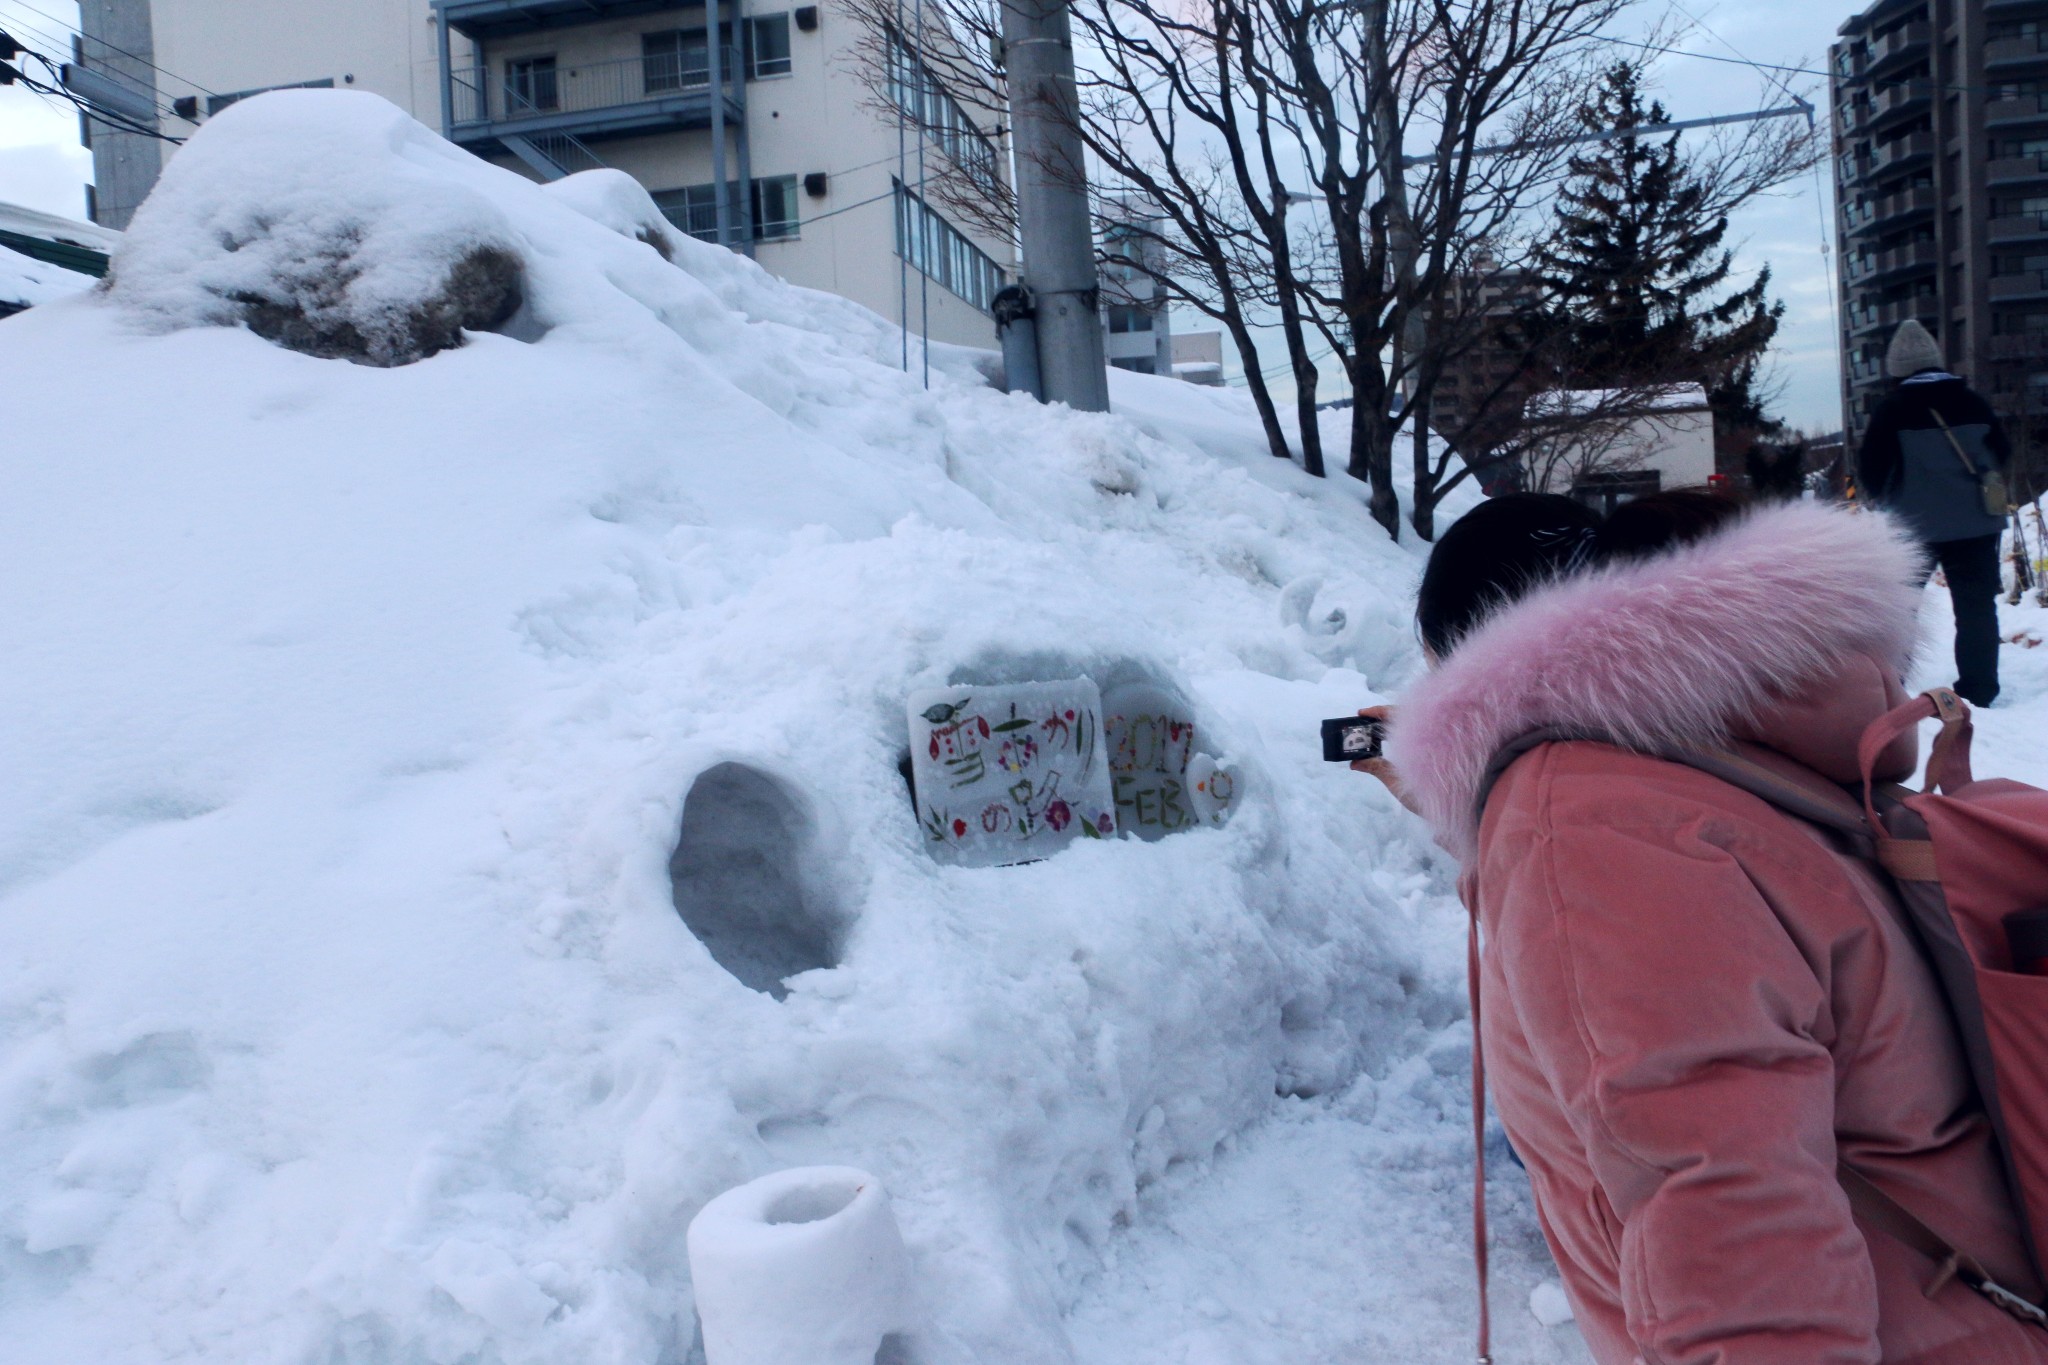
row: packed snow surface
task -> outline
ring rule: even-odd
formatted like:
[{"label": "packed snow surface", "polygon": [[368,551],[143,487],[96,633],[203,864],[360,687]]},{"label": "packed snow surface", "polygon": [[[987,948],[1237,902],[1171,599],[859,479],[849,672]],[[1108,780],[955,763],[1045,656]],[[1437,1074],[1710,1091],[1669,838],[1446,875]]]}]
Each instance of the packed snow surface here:
[{"label": "packed snow surface", "polygon": [[[930,390],[895,367],[900,335],[878,317],[675,234],[672,263],[639,236],[658,220],[617,180],[547,190],[462,155],[374,96],[309,90],[246,100],[209,122],[175,160],[114,261],[116,286],[0,322],[10,422],[0,514],[0,715],[0,1361],[134,1362],[686,1362],[699,1351],[684,1229],[717,1194],[790,1166],[857,1166],[885,1182],[909,1257],[917,1363],[1457,1361],[1470,1352],[1462,929],[1444,860],[1376,784],[1318,761],[1316,721],[1393,694],[1418,668],[1407,608],[1419,562],[1369,522],[1357,484],[1311,480],[1268,456],[1240,396],[1119,373],[1114,417],[1046,409],[986,387],[976,354],[938,351]],[[920,688],[1076,678],[1153,684],[1187,700],[1209,751],[1240,767],[1247,791],[1229,824],[1159,839],[1087,842],[1025,867],[949,868],[928,857],[904,787],[905,697]],[[326,223],[372,251],[378,307],[430,286],[399,245],[455,251],[482,229],[522,264],[523,308],[502,330],[388,370],[289,352],[223,320],[216,304],[248,282],[217,248],[227,223],[289,281],[288,247]],[[1574,1330],[1516,1309],[1550,1273],[1512,1170],[1496,1178],[1498,1322],[1515,1359],[1582,1360]],[[2019,650],[2014,709],[1986,716],[1985,735],[2015,739],[2048,704],[2048,652]],[[754,985],[722,968],[676,907],[719,901]],[[347,205],[305,165],[348,167]]]}]

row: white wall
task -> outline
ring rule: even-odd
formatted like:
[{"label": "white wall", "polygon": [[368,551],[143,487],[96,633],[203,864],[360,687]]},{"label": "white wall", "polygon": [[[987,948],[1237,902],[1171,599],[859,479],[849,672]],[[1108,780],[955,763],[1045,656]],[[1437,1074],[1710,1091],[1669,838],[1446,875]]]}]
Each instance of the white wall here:
[{"label": "white wall", "polygon": [[[759,244],[756,257],[764,267],[792,282],[850,297],[894,321],[902,311],[891,185],[896,170],[897,128],[860,75],[862,28],[842,6],[823,4],[818,29],[806,34],[791,24],[792,74],[747,83],[752,173],[757,178],[825,171],[829,189],[821,200],[799,193],[800,235],[794,240]],[[339,88],[366,89],[390,99],[436,129],[441,117],[436,27],[427,0],[230,0],[152,0],[160,64],[220,93],[327,78]],[[486,46],[493,72],[509,57],[553,52],[564,83],[574,63],[639,59],[641,32],[704,26],[705,12],[698,6],[521,35]],[[712,182],[710,133],[697,130],[593,143],[595,153],[656,192]],[[934,282],[924,290],[934,340],[988,347],[997,344],[992,319]],[[1008,273],[1016,269],[1012,247],[939,210]],[[919,330],[921,282],[913,270],[909,275],[909,327]],[[475,62],[467,39],[451,37],[458,68]],[[746,13],[766,14],[796,7],[777,0],[758,0]],[[728,142],[727,175],[738,177],[737,142]],[[907,180],[916,180],[916,134],[912,131]],[[944,164],[935,142],[927,148],[928,166]]]}]

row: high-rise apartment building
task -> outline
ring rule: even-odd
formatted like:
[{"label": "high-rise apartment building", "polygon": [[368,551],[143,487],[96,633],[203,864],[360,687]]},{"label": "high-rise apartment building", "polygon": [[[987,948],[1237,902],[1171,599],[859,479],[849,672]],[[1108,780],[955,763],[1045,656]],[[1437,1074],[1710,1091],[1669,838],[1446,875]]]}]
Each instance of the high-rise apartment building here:
[{"label": "high-rise apartment building", "polygon": [[[952,92],[917,51],[917,33],[878,32],[846,3],[742,0],[292,0],[81,0],[84,61],[168,108],[161,131],[182,136],[239,99],[274,88],[309,86],[375,91],[477,155],[543,180],[607,164],[635,176],[683,231],[745,251],[791,282],[847,296],[936,340],[994,346],[990,301],[1015,270],[1011,242],[990,227],[1000,213],[959,214],[919,183],[984,184],[999,203],[1008,167],[1001,113]],[[95,155],[94,221],[122,228],[161,170],[167,146],[93,122],[87,134]],[[945,36],[927,24],[923,41],[936,44]]]},{"label": "high-rise apartment building", "polygon": [[1884,388],[1884,349],[1900,321],[1917,317],[1940,339],[1950,366],[1982,389],[2009,423],[2048,414],[2048,0],[1881,0],[1844,24],[1831,51],[1834,168],[1838,208],[1844,425],[1853,446]]}]

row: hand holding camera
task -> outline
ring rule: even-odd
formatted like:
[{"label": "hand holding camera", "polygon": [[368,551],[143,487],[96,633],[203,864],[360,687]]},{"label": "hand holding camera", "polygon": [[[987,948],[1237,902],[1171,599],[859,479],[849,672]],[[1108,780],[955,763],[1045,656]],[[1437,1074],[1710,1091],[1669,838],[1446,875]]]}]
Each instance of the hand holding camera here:
[{"label": "hand holding camera", "polygon": [[1323,758],[1330,762],[1347,762],[1354,770],[1367,773],[1379,780],[1404,807],[1415,809],[1393,765],[1382,753],[1387,727],[1393,718],[1393,707],[1383,705],[1361,709],[1357,716],[1328,719],[1322,722]]}]

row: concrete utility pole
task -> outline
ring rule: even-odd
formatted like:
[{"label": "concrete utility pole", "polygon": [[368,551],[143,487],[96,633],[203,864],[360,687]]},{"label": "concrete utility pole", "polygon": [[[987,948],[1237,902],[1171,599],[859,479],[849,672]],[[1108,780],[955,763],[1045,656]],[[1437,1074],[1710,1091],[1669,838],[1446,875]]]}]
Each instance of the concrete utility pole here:
[{"label": "concrete utility pole", "polygon": [[1109,408],[1099,297],[1069,21],[1064,0],[1003,0],[1002,31],[1017,181],[1016,188],[1025,285],[1035,302],[1037,343],[1044,401],[1065,403],[1076,410],[1106,412]]}]

